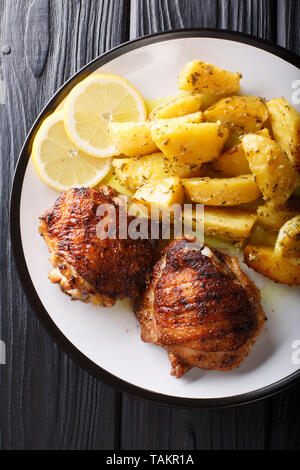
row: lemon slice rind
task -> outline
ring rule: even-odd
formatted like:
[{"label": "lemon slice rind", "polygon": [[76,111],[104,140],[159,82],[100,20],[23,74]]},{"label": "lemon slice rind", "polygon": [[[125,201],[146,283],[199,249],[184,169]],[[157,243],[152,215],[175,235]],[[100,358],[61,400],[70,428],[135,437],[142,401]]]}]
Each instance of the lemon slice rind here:
[{"label": "lemon slice rind", "polygon": [[[66,99],[64,110],[64,119],[66,132],[69,138],[77,148],[86,153],[95,157],[104,158],[121,155],[109,138],[108,129],[108,120],[116,118],[117,121],[118,116],[127,120],[138,121],[144,121],[147,117],[147,113],[146,106],[142,97],[138,91],[126,80],[120,77],[113,75],[94,74],[85,79],[73,88]],[[97,109],[97,85],[98,87],[98,93],[102,93],[103,97]],[[85,138],[79,135],[85,124],[84,130]],[[132,108],[126,109],[126,103],[132,103]],[[91,126],[87,125],[89,121],[94,123],[93,130]],[[92,99],[91,92],[95,94],[95,100]],[[80,120],[74,117],[80,113]],[[103,141],[103,145],[99,144]]]},{"label": "lemon slice rind", "polygon": [[37,133],[34,140],[32,150],[32,157],[34,165],[39,175],[44,182],[55,190],[62,191],[69,189],[71,187],[93,187],[100,183],[101,180],[107,176],[111,169],[111,158],[103,159],[95,158],[86,154],[76,147],[69,139],[65,131],[63,117],[63,110],[53,113],[44,120]]}]

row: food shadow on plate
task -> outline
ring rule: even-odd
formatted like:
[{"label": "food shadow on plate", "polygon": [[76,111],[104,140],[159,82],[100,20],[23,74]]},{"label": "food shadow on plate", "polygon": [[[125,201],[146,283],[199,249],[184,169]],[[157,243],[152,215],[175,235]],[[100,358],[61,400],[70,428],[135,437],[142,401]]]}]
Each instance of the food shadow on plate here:
[{"label": "food shadow on plate", "polygon": [[230,371],[209,371],[196,368],[191,369],[179,380],[184,380],[188,384],[196,381],[203,378],[206,373],[222,374],[222,377],[235,375],[236,376],[247,374],[252,371],[256,370],[266,362],[272,355],[276,348],[276,347],[272,339],[270,329],[265,326],[260,337],[258,339],[253,348],[250,352],[248,356],[241,365],[237,368]]}]

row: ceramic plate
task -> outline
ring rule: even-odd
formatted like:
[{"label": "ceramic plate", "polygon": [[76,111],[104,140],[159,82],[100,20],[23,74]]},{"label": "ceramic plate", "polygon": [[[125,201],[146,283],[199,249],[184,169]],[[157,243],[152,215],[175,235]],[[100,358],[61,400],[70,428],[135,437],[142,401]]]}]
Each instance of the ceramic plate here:
[{"label": "ceramic plate", "polygon": [[284,96],[291,103],[295,97],[297,82],[300,78],[299,58],[269,43],[240,34],[207,30],[185,30],[146,37],[123,45],[101,56],[79,72],[62,87],[41,113],[29,135],[19,158],[13,186],[11,204],[11,237],[17,266],[24,289],[36,314],[64,351],[85,369],[105,382],[118,388],[143,398],[171,405],[206,407],[227,406],[259,399],[282,389],[297,379],[300,374],[297,348],[300,342],[300,289],[281,286],[271,282],[242,266],[261,290],[263,306],[268,318],[265,328],[249,356],[238,369],[231,372],[205,371],[193,369],[180,379],[170,376],[170,364],[166,352],[158,346],[143,343],[140,339],[140,331],[129,301],[120,302],[111,309],[101,308],[79,302],[73,302],[47,279],[50,266],[47,246],[38,233],[38,217],[52,205],[59,193],[46,186],[36,173],[29,157],[33,138],[42,119],[56,108],[70,90],[76,83],[95,71],[120,75],[128,80],[148,99],[159,98],[176,92],[176,77],[186,62],[197,58],[243,74],[242,89],[244,94],[257,95],[269,98]]}]

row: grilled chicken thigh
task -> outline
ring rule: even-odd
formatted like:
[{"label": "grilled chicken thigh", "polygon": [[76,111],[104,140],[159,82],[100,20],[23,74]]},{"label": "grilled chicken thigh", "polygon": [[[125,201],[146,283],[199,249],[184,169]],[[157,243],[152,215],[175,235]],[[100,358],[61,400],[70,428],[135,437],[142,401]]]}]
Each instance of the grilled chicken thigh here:
[{"label": "grilled chicken thigh", "polygon": [[47,244],[51,253],[50,259],[54,268],[49,275],[50,280],[55,283],[59,283],[62,290],[73,298],[98,305],[111,306],[119,299],[126,297],[136,297],[144,285],[146,276],[153,263],[153,243],[147,240],[118,239],[119,226],[126,223],[125,230],[133,217],[128,217],[126,222],[120,221],[117,215],[116,220],[116,239],[110,238],[102,239],[97,236],[97,226],[103,218],[97,214],[97,208],[102,204],[111,204],[116,210],[118,216],[121,205],[120,200],[110,187],[102,187],[99,191],[89,188],[71,189],[62,193],[57,200],[52,208],[41,217],[39,230]]},{"label": "grilled chicken thigh", "polygon": [[204,369],[229,370],[238,367],[248,354],[260,333],[265,320],[265,315],[260,304],[260,292],[241,270],[237,259],[221,253],[207,246],[197,246],[185,237],[171,243],[154,267],[145,292],[136,300],[135,311],[141,327],[142,341],[155,343],[165,348],[168,353],[172,366],[171,374],[179,377],[194,366]]}]

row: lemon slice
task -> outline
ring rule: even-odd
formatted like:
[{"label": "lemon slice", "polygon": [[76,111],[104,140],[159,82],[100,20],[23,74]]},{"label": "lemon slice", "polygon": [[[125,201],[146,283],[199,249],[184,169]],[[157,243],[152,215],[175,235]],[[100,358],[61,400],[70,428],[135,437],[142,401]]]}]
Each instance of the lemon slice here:
[{"label": "lemon slice", "polygon": [[92,75],[75,86],[67,97],[64,109],[64,119],[66,131],[71,141],[81,150],[95,157],[107,157],[119,155],[120,153],[115,147],[110,139],[109,134],[108,125],[110,120],[114,120],[120,122],[133,121],[137,122],[144,121],[147,116],[146,106],[142,97],[132,85],[124,79],[113,75],[104,75],[96,74]]},{"label": "lemon slice", "polygon": [[33,161],[36,169],[41,178],[50,186],[57,190],[62,191],[74,187],[88,186],[92,187],[98,184],[109,172],[111,168],[111,158],[102,159],[94,158],[78,149],[69,139],[65,131],[63,117],[63,111],[58,111],[46,118],[39,129],[33,142],[32,155]]}]

